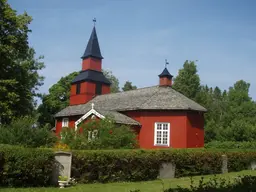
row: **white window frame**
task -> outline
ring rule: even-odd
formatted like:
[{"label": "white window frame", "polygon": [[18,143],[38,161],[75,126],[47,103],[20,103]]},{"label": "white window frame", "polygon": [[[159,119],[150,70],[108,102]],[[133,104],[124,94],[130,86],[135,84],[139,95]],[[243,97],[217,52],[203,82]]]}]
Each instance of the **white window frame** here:
[{"label": "white window frame", "polygon": [[92,131],[88,131],[88,141],[91,141],[96,139],[98,135],[98,130],[94,130]]},{"label": "white window frame", "polygon": [[[170,145],[170,123],[166,122],[155,122],[154,131],[154,146],[165,146],[169,147]],[[164,132],[167,132],[167,144],[164,144],[163,141],[164,136],[163,138],[163,136]],[[159,131],[161,134],[160,143],[157,143],[157,137],[158,139],[157,134]],[[167,124],[167,130],[163,130],[165,124],[166,126]],[[158,125],[162,125],[159,128],[161,129],[158,129]]]},{"label": "white window frame", "polygon": [[69,125],[69,118],[63,118],[62,121],[62,127],[68,127]]}]

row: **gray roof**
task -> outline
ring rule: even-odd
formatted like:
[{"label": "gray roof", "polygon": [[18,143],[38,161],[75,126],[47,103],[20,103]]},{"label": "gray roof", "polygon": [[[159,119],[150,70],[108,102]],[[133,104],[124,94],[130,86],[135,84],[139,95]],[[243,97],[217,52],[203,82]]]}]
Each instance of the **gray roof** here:
[{"label": "gray roof", "polygon": [[113,120],[117,123],[121,124],[136,125],[141,125],[140,123],[133,119],[121,113],[114,111],[107,111],[94,109],[98,112],[106,117],[110,117],[114,119]]},{"label": "gray roof", "polygon": [[77,115],[83,115],[91,109],[91,104],[94,103],[96,108],[100,111],[107,111],[111,113],[118,112],[133,110],[190,110],[206,112],[207,110],[203,107],[187,97],[168,86],[154,86],[152,87],[142,88],[140,89],[123,92],[101,95],[97,96],[86,104],[77,105],[69,106],[57,113],[54,117],[59,117]]}]

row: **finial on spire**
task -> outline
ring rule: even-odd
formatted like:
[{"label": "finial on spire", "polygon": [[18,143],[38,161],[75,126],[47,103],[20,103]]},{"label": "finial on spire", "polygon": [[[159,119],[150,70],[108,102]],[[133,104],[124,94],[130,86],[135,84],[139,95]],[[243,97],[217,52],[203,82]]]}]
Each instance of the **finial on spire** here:
[{"label": "finial on spire", "polygon": [[94,103],[91,104],[92,109],[94,109]]},{"label": "finial on spire", "polygon": [[166,58],[165,61],[165,69],[169,63]]},{"label": "finial on spire", "polygon": [[94,25],[95,27],[96,24],[96,18],[93,19]]}]

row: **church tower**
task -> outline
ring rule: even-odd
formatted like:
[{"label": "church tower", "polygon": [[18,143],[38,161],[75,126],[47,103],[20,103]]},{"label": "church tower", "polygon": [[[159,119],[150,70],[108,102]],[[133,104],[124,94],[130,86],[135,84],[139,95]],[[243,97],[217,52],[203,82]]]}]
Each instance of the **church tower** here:
[{"label": "church tower", "polygon": [[106,78],[102,72],[102,60],[103,58],[101,54],[95,26],[94,25],[91,35],[84,53],[82,57],[82,71],[76,76],[72,82],[71,86],[70,99],[70,105],[85,104],[93,98],[98,95],[110,93],[110,85],[111,85],[110,81]]}]

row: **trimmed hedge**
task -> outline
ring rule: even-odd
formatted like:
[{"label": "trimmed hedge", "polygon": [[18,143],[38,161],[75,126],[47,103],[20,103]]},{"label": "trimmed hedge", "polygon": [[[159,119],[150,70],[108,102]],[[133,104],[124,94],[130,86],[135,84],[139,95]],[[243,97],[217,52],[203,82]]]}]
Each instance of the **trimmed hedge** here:
[{"label": "trimmed hedge", "polygon": [[245,170],[249,169],[251,162],[256,162],[256,152],[229,152],[228,154],[227,152],[228,160],[228,171],[231,172],[235,172],[243,170]]},{"label": "trimmed hedge", "polygon": [[[18,146],[0,145],[0,151],[4,156],[4,164],[2,174],[2,178],[0,178],[0,186],[13,186],[17,187],[28,186],[46,186],[50,185],[50,181],[54,164],[54,154],[52,150],[35,148],[33,149],[20,147]],[[1,167],[1,162],[0,165]]]},{"label": "trimmed hedge", "polygon": [[[72,176],[80,183],[104,182],[135,181],[141,181],[157,179],[162,164],[170,162],[176,164],[175,176],[180,177],[221,173],[222,163],[222,155],[225,154],[228,156],[228,172],[245,170],[249,168],[251,162],[256,161],[256,152],[226,152],[213,150],[197,149],[167,149],[165,150],[99,150],[73,151],[72,166]],[[13,186],[17,187],[26,186],[49,186],[54,165],[54,153],[52,149],[44,149],[36,148],[32,149],[15,146],[4,145],[0,145],[0,186]]]},{"label": "trimmed hedge", "polygon": [[3,152],[0,152],[0,182],[1,184],[3,174],[4,160]]},{"label": "trimmed hedge", "polygon": [[173,162],[176,166],[176,171],[175,173],[176,177],[211,174],[220,173],[222,162],[221,157],[222,153],[216,152],[210,152],[203,150],[127,150],[116,150],[114,151],[101,150],[97,151],[73,151],[72,168],[72,175],[81,183],[102,182],[129,181],[133,181],[152,180],[157,179],[159,173],[159,169],[164,162]]},{"label": "trimmed hedge", "polygon": [[220,149],[231,150],[229,149],[241,150],[252,151],[256,151],[256,142],[239,142],[227,141],[223,142],[219,141],[211,141],[213,142],[206,143],[205,146],[206,149]]}]

